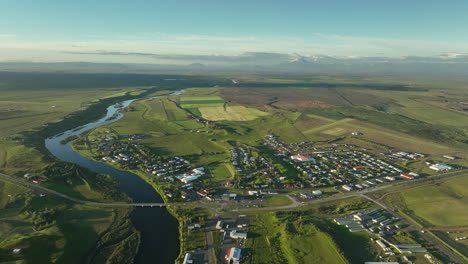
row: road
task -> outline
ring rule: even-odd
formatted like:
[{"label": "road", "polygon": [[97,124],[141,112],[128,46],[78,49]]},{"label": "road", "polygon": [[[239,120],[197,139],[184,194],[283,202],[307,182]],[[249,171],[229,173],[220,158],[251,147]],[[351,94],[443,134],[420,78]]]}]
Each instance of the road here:
[{"label": "road", "polygon": [[216,260],[212,258],[215,254],[213,244],[214,244],[213,239],[213,237],[211,231],[207,225],[205,228],[206,243],[207,247],[207,252],[206,257],[207,255],[208,264],[215,264],[216,262]]},{"label": "road", "polygon": [[100,206],[113,207],[155,207],[178,206],[196,207],[200,208],[213,209],[213,207],[190,203],[108,203],[85,200],[80,199],[70,196],[61,193],[42,186],[38,184],[33,183],[14,177],[10,176],[0,173],[0,177],[28,187],[36,191],[53,195],[71,201],[82,204],[87,204]]},{"label": "road", "polygon": [[[411,182],[413,183],[430,178],[452,176],[468,172],[468,169],[455,171],[436,176],[424,178],[420,180],[404,181],[367,189],[363,191],[353,192],[339,196],[335,196],[309,201],[306,203],[297,202],[292,196],[285,195],[292,200],[292,204],[283,206],[270,207],[234,209],[230,211],[242,212],[283,210],[297,208],[313,204],[317,204],[359,196],[373,202],[383,208],[395,217],[401,220],[402,223],[408,225],[408,231],[417,231],[420,236],[427,241],[432,244],[442,252],[448,256],[457,263],[464,263],[463,259],[446,247],[436,239],[426,233],[421,233],[422,230],[409,221],[394,210],[386,205],[381,201],[376,200],[366,195],[367,194]],[[117,207],[153,207],[176,206],[182,206],[204,208],[217,211],[216,212],[217,217],[219,214],[216,209],[225,209],[227,203],[222,203],[218,204],[218,207],[211,207],[206,205],[202,205],[198,203],[106,203],[84,200],[72,197],[33,183],[28,182],[21,179],[0,173],[0,177],[28,187],[34,190],[54,195],[70,201],[82,204],[88,204],[100,206]],[[206,236],[207,242],[211,242],[212,238],[207,231]],[[213,263],[215,261],[209,257],[209,263]],[[213,243],[208,243],[206,244],[210,245]]]},{"label": "road", "polygon": [[[69,196],[36,184],[23,180],[19,178],[0,173],[0,177],[28,187],[34,190],[54,195],[77,203],[101,206],[118,207],[154,207],[177,206],[182,206],[204,208],[216,211],[216,215],[221,214],[215,209],[224,209],[227,204],[225,203],[220,203],[214,206],[210,206],[197,203],[107,203],[84,200]],[[292,200],[292,204],[283,206],[252,208],[247,208],[233,209],[236,211],[269,211],[291,209],[305,206],[315,204],[344,199],[382,190],[392,187],[409,183],[415,183],[432,178],[444,177],[456,175],[468,172],[468,169],[464,169],[443,174],[410,181],[402,181],[381,186],[371,188],[361,191],[355,192],[351,192],[347,194],[336,196],[332,196],[325,198],[309,201],[305,203],[299,203],[289,195],[285,195]]]}]

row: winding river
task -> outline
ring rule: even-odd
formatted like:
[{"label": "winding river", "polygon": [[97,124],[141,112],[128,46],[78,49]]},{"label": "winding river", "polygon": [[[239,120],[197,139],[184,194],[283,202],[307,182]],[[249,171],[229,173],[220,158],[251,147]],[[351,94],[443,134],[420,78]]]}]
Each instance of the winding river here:
[{"label": "winding river", "polygon": [[[138,176],[132,173],[121,171],[109,165],[91,160],[82,156],[73,150],[69,142],[63,146],[60,142],[64,139],[74,135],[78,136],[85,131],[114,122],[123,117],[121,110],[128,106],[133,102],[141,99],[132,99],[115,104],[108,107],[106,115],[98,120],[76,128],[68,130],[55,136],[45,139],[46,148],[56,157],[61,160],[77,164],[98,173],[107,174],[112,176],[120,182],[120,189],[133,199],[134,202],[162,202],[160,195],[147,183]],[[141,243],[135,261],[136,264],[145,263],[156,263],[160,264],[173,263],[177,257],[179,250],[178,224],[176,219],[164,208],[135,208],[130,215],[131,220],[134,226],[141,234]],[[179,90],[169,95],[178,95],[184,92],[184,90]]]}]

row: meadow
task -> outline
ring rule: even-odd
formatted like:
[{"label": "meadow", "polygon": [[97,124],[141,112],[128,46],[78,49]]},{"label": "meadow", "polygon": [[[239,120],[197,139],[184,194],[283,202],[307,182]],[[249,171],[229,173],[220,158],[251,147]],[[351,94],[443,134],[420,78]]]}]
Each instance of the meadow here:
[{"label": "meadow", "polygon": [[248,108],[241,106],[204,106],[199,108],[202,117],[208,120],[213,121],[227,120],[232,121],[247,121],[254,120],[260,117],[268,115],[268,113],[258,110],[254,108]]},{"label": "meadow", "polygon": [[[138,236],[127,219],[128,209],[106,209],[74,204],[57,198],[46,196],[40,197],[27,188],[7,181],[1,180],[0,185],[0,197],[2,197],[0,207],[0,263],[99,263],[98,259],[124,259],[115,250],[124,244],[127,237]],[[135,251],[138,241],[126,245],[129,252]],[[11,253],[12,248],[22,248],[22,253],[16,255]],[[107,235],[112,232],[112,236]]]},{"label": "meadow", "polygon": [[[441,91],[413,92],[411,91],[369,91],[369,93],[386,97],[397,103],[388,107],[387,111],[395,112],[404,116],[414,119],[437,125],[442,125],[468,128],[468,116],[466,112],[454,110],[447,107],[449,100],[453,100],[453,98],[447,97],[447,91]],[[441,101],[447,103],[436,103]]]},{"label": "meadow", "polygon": [[468,219],[468,175],[449,179],[439,182],[434,185],[429,185],[420,187],[410,190],[401,192],[400,194],[407,209],[412,214],[424,220],[424,222],[431,226],[441,226],[445,227],[450,226],[463,226],[467,224],[466,219]]}]

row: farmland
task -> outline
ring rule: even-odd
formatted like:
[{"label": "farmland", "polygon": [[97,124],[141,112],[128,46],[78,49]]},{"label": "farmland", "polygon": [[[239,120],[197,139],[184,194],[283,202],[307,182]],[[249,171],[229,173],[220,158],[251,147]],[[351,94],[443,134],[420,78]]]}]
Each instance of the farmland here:
[{"label": "farmland", "polygon": [[[19,176],[28,173],[48,177],[41,185],[78,198],[99,201],[129,201],[117,189],[117,183],[110,178],[55,161],[40,148],[43,138],[97,116],[109,104],[124,97],[166,94],[175,88],[187,88],[182,95],[138,100],[122,111],[123,117],[115,122],[86,132],[72,144],[74,149],[87,157],[139,175],[159,191],[165,201],[203,205],[210,212],[188,209],[170,209],[180,222],[181,254],[212,246],[203,229],[189,229],[189,225],[205,224],[211,235],[215,231],[212,215],[224,217],[239,209],[246,211],[252,219],[251,226],[236,226],[249,231],[247,240],[237,240],[215,233],[215,243],[221,248],[223,240],[242,248],[248,263],[359,263],[375,259],[378,255],[368,234],[363,232],[353,233],[332,223],[328,218],[337,215],[350,215],[374,206],[372,202],[361,197],[351,196],[347,199],[323,203],[319,199],[345,195],[355,191],[373,188],[443,173],[430,170],[429,166],[447,162],[455,172],[466,166],[466,113],[454,108],[462,100],[455,100],[460,91],[457,87],[450,89],[452,95],[445,94],[448,102],[438,100],[441,90],[409,86],[396,80],[321,77],[313,80],[306,77],[270,78],[252,75],[236,78],[239,83],[232,83],[216,77],[202,77],[189,80],[182,78],[180,83],[159,81],[160,87],[136,85],[117,86],[79,90],[73,93],[67,90],[5,91],[0,97],[1,124],[0,171]],[[128,220],[128,211],[96,208],[68,203],[62,205],[50,197],[42,197],[26,188],[16,188],[7,182],[0,182],[0,203],[5,213],[0,215],[1,235],[7,249],[20,245],[31,248],[48,238],[55,242],[47,244],[47,255],[25,250],[25,257],[50,261],[70,261],[84,256],[94,245],[108,242],[111,246],[95,254],[100,260],[107,257],[124,258],[119,249],[129,248],[129,258],[134,256],[139,237]],[[395,204],[427,228],[463,226],[466,216],[466,177],[454,177],[435,184],[426,184],[414,189],[388,195],[386,202]],[[270,210],[311,202],[300,210],[253,213],[256,208]],[[70,237],[76,237],[79,232],[87,233],[76,252],[71,251]],[[48,210],[58,213],[44,223],[38,215]],[[222,260],[225,249],[216,248],[211,254]],[[108,230],[113,230],[121,236],[111,238],[106,236]],[[0,257],[13,258],[9,251],[0,251]],[[457,158],[451,161],[441,157],[446,154],[454,154]]]},{"label": "farmland", "polygon": [[[137,85],[126,85],[123,76],[118,77],[101,75],[5,73],[0,73],[2,80],[0,87],[0,172],[21,177],[29,173],[33,181],[37,177],[47,180],[44,186],[78,198],[102,201],[121,201],[126,200],[110,176],[96,175],[53,159],[43,146],[45,138],[99,117],[110,103],[134,96],[168,93],[162,89],[156,89],[152,86],[138,85],[138,80],[129,81]],[[0,238],[1,244],[0,261],[14,261],[18,263],[40,262],[45,263],[61,262],[68,263],[99,262],[103,259],[118,262],[129,262],[135,255],[139,237],[128,218],[129,209],[106,209],[72,204],[46,196],[6,181],[0,180]],[[23,248],[21,255],[11,254],[12,248]],[[169,118],[178,116],[169,111]],[[131,79],[135,76],[127,76]]]},{"label": "farmland", "polygon": [[467,175],[460,177],[444,180],[433,185],[422,186],[411,190],[401,192],[395,195],[399,197],[404,204],[402,208],[407,208],[411,214],[422,220],[422,224],[429,226],[438,226],[442,227],[453,226],[462,226],[466,224],[466,220],[468,216],[467,199],[468,194],[467,191]]},{"label": "farmland", "polygon": [[254,108],[248,108],[241,106],[230,106],[224,107],[220,106],[218,107],[204,106],[199,108],[199,110],[201,113],[202,117],[208,120],[215,121],[225,120],[234,121],[247,121],[256,119],[262,116],[268,115],[268,113],[262,112]]}]

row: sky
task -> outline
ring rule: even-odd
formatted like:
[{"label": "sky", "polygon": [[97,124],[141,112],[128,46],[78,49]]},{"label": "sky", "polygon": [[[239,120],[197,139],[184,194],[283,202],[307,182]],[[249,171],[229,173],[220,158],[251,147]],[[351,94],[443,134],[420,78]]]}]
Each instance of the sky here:
[{"label": "sky", "polygon": [[311,0],[291,0],[287,1],[271,0],[238,0],[234,1],[216,0],[127,0],[92,0],[67,1],[61,0],[0,0],[0,61],[79,61],[156,63],[165,61],[149,54],[238,56],[248,52],[264,52],[311,55],[388,57],[411,56],[435,56],[448,53],[468,53],[468,0],[447,0],[443,1],[425,0],[329,0],[325,1]]}]

